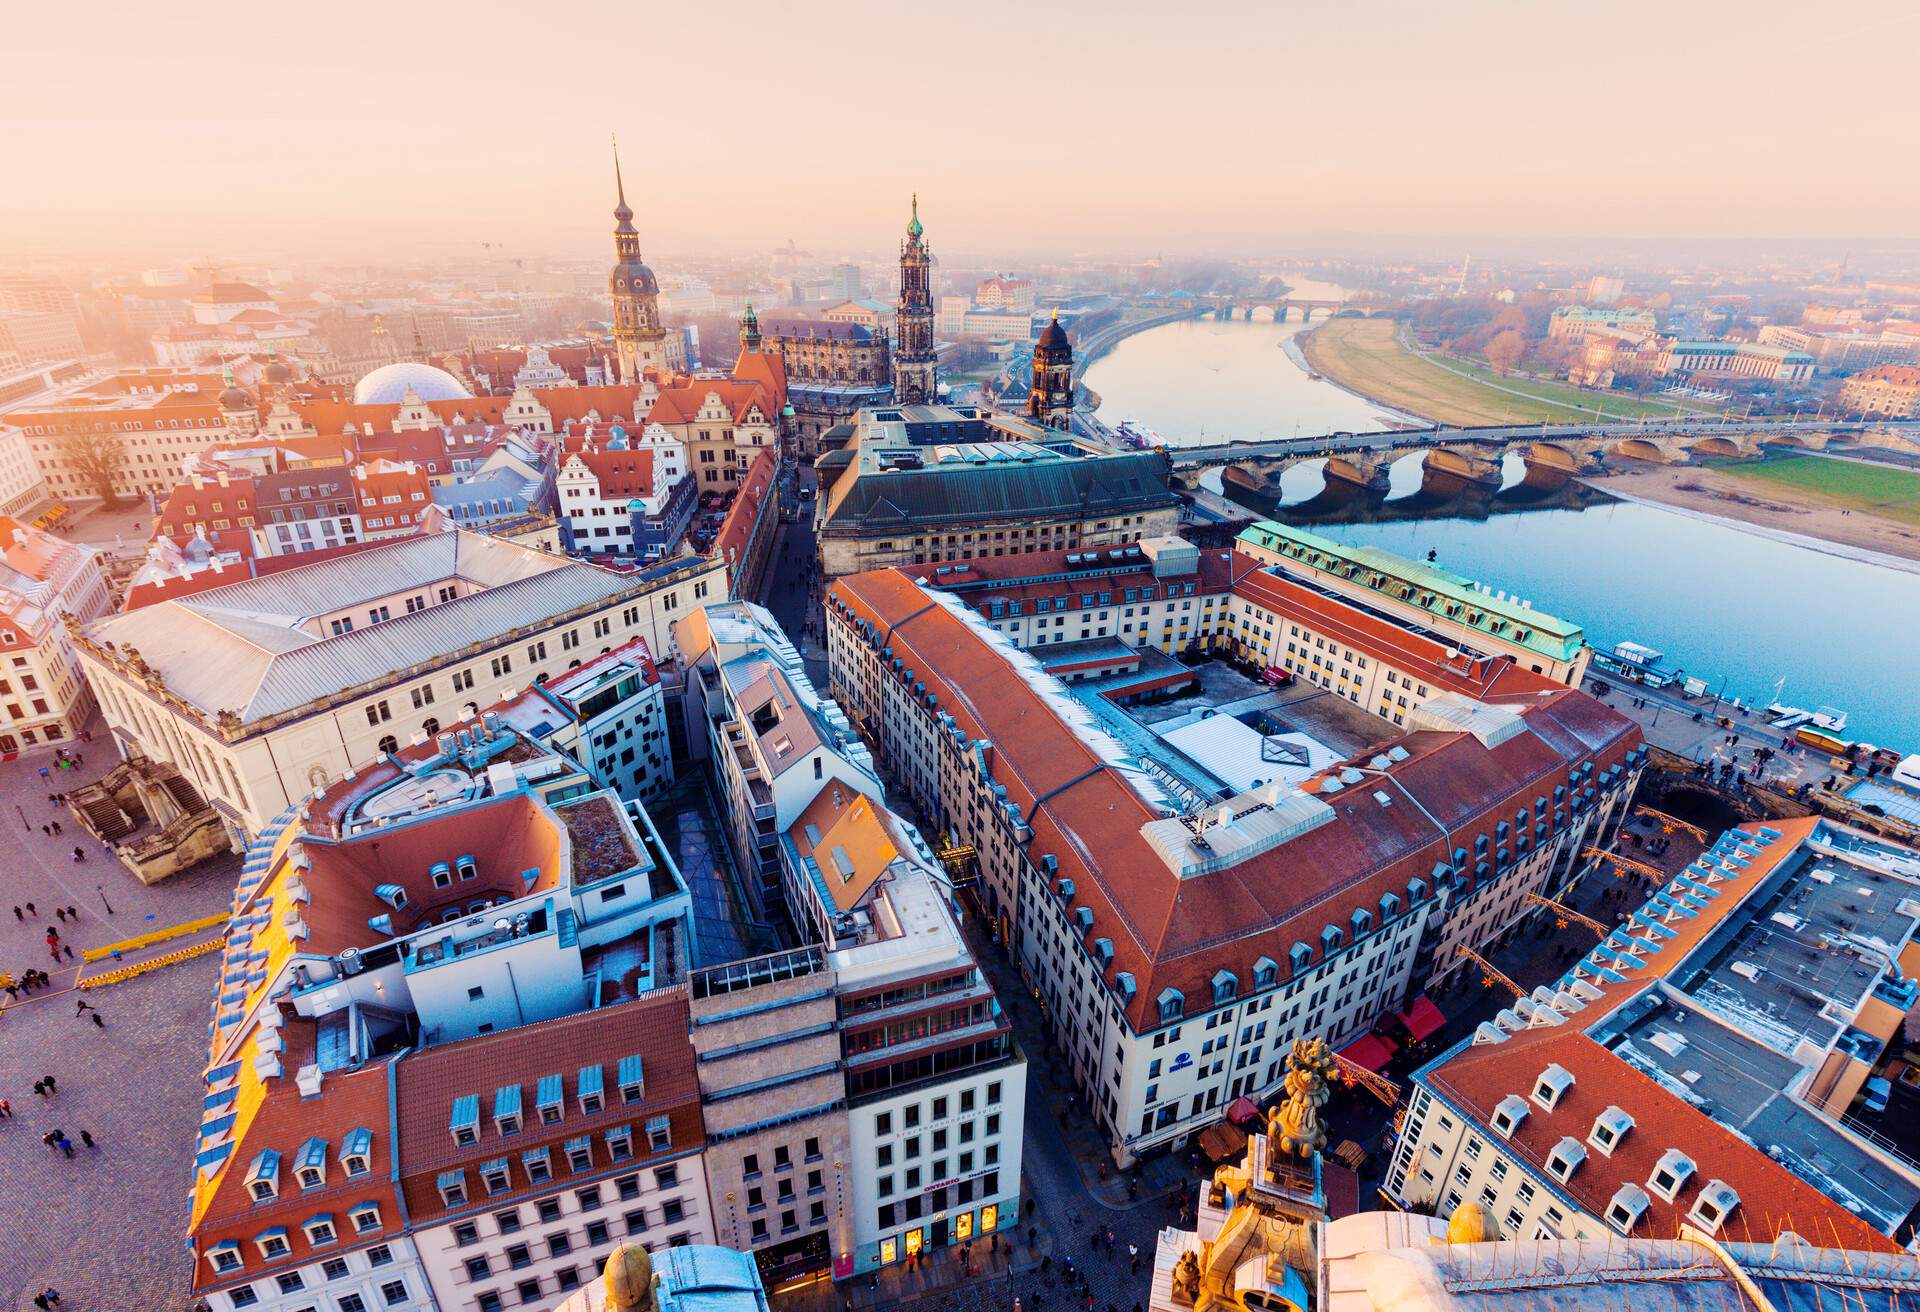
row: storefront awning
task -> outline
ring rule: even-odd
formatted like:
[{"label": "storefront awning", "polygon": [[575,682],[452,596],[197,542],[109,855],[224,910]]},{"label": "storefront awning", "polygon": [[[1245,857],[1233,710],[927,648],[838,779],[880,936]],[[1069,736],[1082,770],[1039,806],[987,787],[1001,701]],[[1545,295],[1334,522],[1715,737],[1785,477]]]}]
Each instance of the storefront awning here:
[{"label": "storefront awning", "polygon": [[1247,1133],[1236,1126],[1226,1122],[1222,1122],[1202,1131],[1197,1144],[1209,1160],[1216,1162],[1225,1161],[1244,1152],[1248,1137]]},{"label": "storefront awning", "polygon": [[1261,1118],[1257,1104],[1250,1098],[1244,1096],[1234,1100],[1227,1109],[1226,1118],[1230,1123],[1243,1128],[1250,1126]]},{"label": "storefront awning", "polygon": [[1442,1028],[1446,1018],[1439,1008],[1425,995],[1420,995],[1414,1003],[1399,1014],[1398,1018],[1406,1027],[1412,1039],[1418,1041],[1428,1037]]},{"label": "storefront awning", "polygon": [[1384,1068],[1396,1049],[1396,1044],[1375,1034],[1367,1034],[1342,1049],[1339,1055],[1370,1071],[1379,1072]]}]

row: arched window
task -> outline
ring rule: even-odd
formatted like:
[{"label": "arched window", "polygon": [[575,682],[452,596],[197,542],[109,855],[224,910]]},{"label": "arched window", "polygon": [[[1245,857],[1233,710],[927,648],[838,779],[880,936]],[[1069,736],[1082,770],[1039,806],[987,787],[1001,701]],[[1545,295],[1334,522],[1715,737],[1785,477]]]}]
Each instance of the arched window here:
[{"label": "arched window", "polygon": [[440,722],[435,717],[429,717],[423,723],[422,727],[424,732],[430,737],[437,735],[440,729]]},{"label": "arched window", "polygon": [[383,736],[379,741],[378,750],[383,754],[391,754],[397,752],[398,746],[396,738],[391,734]]}]

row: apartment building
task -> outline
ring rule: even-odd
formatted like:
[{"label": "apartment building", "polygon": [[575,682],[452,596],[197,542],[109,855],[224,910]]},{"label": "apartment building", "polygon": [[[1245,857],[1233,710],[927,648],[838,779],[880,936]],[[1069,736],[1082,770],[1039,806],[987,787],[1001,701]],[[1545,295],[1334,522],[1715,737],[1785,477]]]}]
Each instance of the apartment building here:
[{"label": "apartment building", "polygon": [[111,612],[112,602],[96,552],[0,514],[0,712],[0,752],[10,754],[24,748],[70,740],[86,726],[96,702],[75,652],[67,620],[85,624]]},{"label": "apartment building", "polygon": [[[1507,656],[1522,669],[1570,687],[1578,688],[1591,654],[1580,626],[1534,609],[1527,601],[1436,566],[1373,548],[1347,546],[1300,528],[1262,520],[1239,535],[1234,548],[1304,588],[1317,590],[1424,640],[1492,656]],[[1261,635],[1268,656],[1278,654],[1270,635]]]},{"label": "apartment building", "polygon": [[674,657],[673,623],[725,591],[721,564],[687,557],[633,572],[616,573],[486,535],[455,530],[388,543],[155,604],[95,622],[73,640],[121,753],[172,762],[194,781],[242,844],[287,806],[409,743],[419,743],[524,689],[644,637],[650,652]]},{"label": "apartment building", "polygon": [[1884,364],[1862,370],[1844,381],[1838,393],[1838,405],[1844,412],[1895,418],[1912,418],[1920,415],[1920,366]]},{"label": "apartment building", "polygon": [[677,626],[676,639],[686,677],[686,739],[692,759],[705,763],[718,789],[729,846],[757,920],[778,920],[793,917],[781,864],[781,839],[829,783],[878,801],[883,792],[869,753],[838,706],[815,689],[796,650],[769,612],[747,601],[697,607]]},{"label": "apartment building", "polygon": [[493,1309],[509,1304],[542,1304],[590,1279],[617,1237],[655,1247],[712,1240],[711,1214],[698,1155],[704,1143],[682,981],[689,937],[689,892],[642,808],[622,803],[530,734],[491,715],[366,769],[275,817],[250,847],[235,896],[213,1016],[189,1228],[193,1293],[219,1312],[305,1308],[324,1298],[338,1308]]},{"label": "apartment building", "polygon": [[569,753],[604,786],[615,791],[624,800],[656,801],[674,781],[665,700],[660,676],[645,638],[636,638],[609,652],[532,686],[524,696],[538,695],[565,713],[568,722],[550,733],[548,740]]},{"label": "apartment building", "polygon": [[1920,1196],[1920,1169],[1885,1146],[1855,1108],[1864,1082],[1895,1036],[1917,992],[1920,859],[1906,848],[1814,818],[1741,825],[1656,892],[1558,981],[1538,988],[1419,1071],[1385,1187],[1397,1200],[1447,1216],[1472,1202],[1508,1240],[1664,1236],[1682,1222],[1708,1235],[1823,1234],[1853,1248],[1884,1251],[1910,1241]]},{"label": "apartment building", "polygon": [[1473,696],[1448,688],[1407,709],[1407,733],[1378,742],[1370,753],[1284,781],[1197,797],[1169,790],[1148,760],[1111,737],[1091,709],[991,624],[992,591],[964,600],[891,569],[841,580],[828,591],[827,632],[833,695],[872,743],[891,780],[941,829],[978,856],[978,894],[1047,1010],[1067,1062],[1121,1163],[1202,1129],[1236,1096],[1264,1093],[1278,1081],[1284,1048],[1299,1036],[1352,1041],[1453,965],[1456,943],[1478,944],[1509,926],[1523,894],[1567,875],[1585,842],[1603,842],[1622,814],[1645,758],[1633,725],[1590,698],[1507,664],[1508,681]]},{"label": "apartment building", "polygon": [[575,554],[601,554],[655,558],[672,551],[690,523],[700,498],[696,480],[690,475],[686,445],[659,425],[649,424],[638,437],[630,437],[624,429],[615,425],[604,440],[592,433],[565,437],[556,483],[558,513],[567,550]]}]

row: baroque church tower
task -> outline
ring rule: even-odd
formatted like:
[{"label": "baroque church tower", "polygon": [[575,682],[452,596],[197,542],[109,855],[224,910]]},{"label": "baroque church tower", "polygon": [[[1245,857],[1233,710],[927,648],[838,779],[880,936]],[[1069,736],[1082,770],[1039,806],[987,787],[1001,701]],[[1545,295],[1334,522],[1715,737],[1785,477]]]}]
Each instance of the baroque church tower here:
[{"label": "baroque church tower", "polygon": [[901,405],[931,404],[937,401],[937,362],[934,347],[934,314],[931,297],[931,252],[923,237],[923,228],[917,216],[917,192],[913,199],[912,213],[900,259],[900,290],[896,319],[896,338],[893,366],[894,402]]},{"label": "baroque church tower", "polygon": [[647,368],[667,370],[666,333],[659,320],[658,285],[654,273],[641,259],[637,231],[632,224],[633,212],[625,200],[616,142],[615,149],[617,198],[614,235],[616,258],[608,279],[613,311],[613,331],[620,383],[637,384]]},{"label": "baroque church tower", "polygon": [[1060,326],[1057,306],[1051,320],[1035,344],[1032,361],[1032,377],[1027,406],[1028,417],[1053,429],[1067,431],[1071,426],[1073,402],[1073,352],[1065,330]]}]

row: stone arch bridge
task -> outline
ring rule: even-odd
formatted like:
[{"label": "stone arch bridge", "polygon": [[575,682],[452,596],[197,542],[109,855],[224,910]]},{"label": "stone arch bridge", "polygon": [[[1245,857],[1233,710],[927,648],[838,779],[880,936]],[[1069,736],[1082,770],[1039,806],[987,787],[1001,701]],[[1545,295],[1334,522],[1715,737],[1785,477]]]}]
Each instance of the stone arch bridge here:
[{"label": "stone arch bridge", "polygon": [[1364,446],[1316,447],[1310,444],[1233,459],[1196,462],[1177,459],[1176,479],[1191,489],[1204,469],[1224,464],[1227,477],[1244,487],[1277,486],[1286,468],[1323,459],[1327,483],[1384,492],[1393,466],[1413,455],[1421,456],[1425,475],[1498,488],[1505,480],[1504,457],[1518,453],[1531,469],[1570,476],[1601,471],[1613,458],[1661,464],[1685,464],[1708,459],[1756,458],[1769,448],[1824,449],[1835,435],[1824,431],[1792,432],[1661,433],[1652,429],[1583,436],[1466,436],[1408,433]]},{"label": "stone arch bridge", "polygon": [[1269,310],[1275,323],[1287,322],[1296,312],[1301,322],[1311,322],[1317,313],[1328,318],[1338,315],[1368,317],[1393,310],[1393,305],[1357,299],[1339,300],[1293,296],[1215,296],[1204,298],[1204,303],[1211,306],[1217,318],[1228,320],[1238,318],[1252,320],[1257,309]]}]

